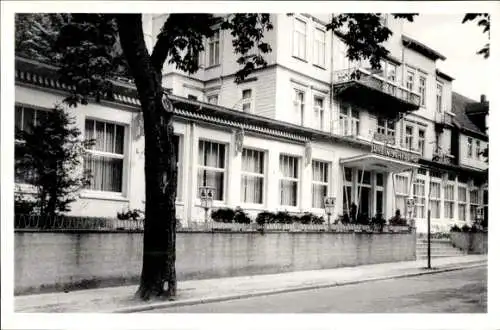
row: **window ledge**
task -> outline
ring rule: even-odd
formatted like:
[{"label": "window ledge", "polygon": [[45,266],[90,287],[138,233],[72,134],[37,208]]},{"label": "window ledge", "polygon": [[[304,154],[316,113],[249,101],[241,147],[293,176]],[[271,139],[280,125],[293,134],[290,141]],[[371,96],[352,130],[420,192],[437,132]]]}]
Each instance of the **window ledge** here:
[{"label": "window ledge", "polygon": [[85,199],[95,199],[106,200],[119,201],[128,202],[129,200],[120,193],[105,192],[89,191],[82,191],[79,196],[80,198]]},{"label": "window ledge", "polygon": [[207,66],[203,69],[207,70],[211,69],[222,66],[220,64],[219,62],[219,64],[209,65],[211,66]]},{"label": "window ledge", "polygon": [[313,66],[322,70],[326,71],[326,67],[324,66],[319,65],[317,64],[313,64]]},{"label": "window ledge", "polygon": [[294,58],[301,61],[305,63],[309,63],[308,62],[307,60],[297,56],[293,55],[292,54],[292,58]]}]

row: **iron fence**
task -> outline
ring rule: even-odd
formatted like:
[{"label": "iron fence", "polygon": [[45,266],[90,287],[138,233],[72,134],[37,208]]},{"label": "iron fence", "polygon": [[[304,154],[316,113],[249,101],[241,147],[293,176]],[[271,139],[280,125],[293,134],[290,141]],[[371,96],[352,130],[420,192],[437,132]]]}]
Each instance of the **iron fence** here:
[{"label": "iron fence", "polygon": [[[179,225],[177,231],[182,232],[266,232],[346,232],[381,232],[388,233],[411,232],[412,226],[392,226],[368,225],[335,223],[330,225],[324,224],[278,223],[269,223],[261,225],[254,223],[245,224],[241,223],[229,223],[213,222],[190,222],[186,225]],[[113,218],[62,216],[57,216],[21,215],[17,214],[15,217],[14,229],[20,231],[120,231],[129,231],[138,232],[144,230],[144,219],[132,220],[121,220]]]}]

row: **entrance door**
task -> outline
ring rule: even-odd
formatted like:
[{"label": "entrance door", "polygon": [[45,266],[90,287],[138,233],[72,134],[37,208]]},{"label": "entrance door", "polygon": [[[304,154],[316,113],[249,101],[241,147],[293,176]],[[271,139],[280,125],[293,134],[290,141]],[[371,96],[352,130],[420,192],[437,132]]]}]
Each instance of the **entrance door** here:
[{"label": "entrance door", "polygon": [[383,202],[384,204],[383,195],[383,191],[379,190],[377,190],[376,193],[376,213],[379,214],[377,213],[383,214]]}]

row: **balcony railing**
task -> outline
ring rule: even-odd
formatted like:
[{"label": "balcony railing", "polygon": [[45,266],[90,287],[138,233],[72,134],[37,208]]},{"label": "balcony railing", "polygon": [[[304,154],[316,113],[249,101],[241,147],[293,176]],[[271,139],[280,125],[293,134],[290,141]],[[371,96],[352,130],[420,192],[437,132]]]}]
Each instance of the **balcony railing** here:
[{"label": "balcony railing", "polygon": [[440,151],[439,150],[433,152],[433,161],[445,164],[453,164],[453,162],[455,158],[454,156],[446,152]]},{"label": "balcony railing", "polygon": [[446,125],[452,125],[453,119],[455,115],[454,114],[447,111],[442,111],[440,112],[436,112],[435,115],[435,122],[439,124]]},{"label": "balcony railing", "polygon": [[393,145],[395,145],[395,136],[381,133],[375,132],[373,135],[373,140],[386,144]]},{"label": "balcony railing", "polygon": [[359,83],[388,95],[392,96],[400,100],[410,104],[417,109],[420,107],[420,95],[417,93],[409,90],[392,82],[371,73],[367,70],[362,68],[351,68],[342,70],[335,71],[333,75],[333,85],[350,82],[355,82]]}]

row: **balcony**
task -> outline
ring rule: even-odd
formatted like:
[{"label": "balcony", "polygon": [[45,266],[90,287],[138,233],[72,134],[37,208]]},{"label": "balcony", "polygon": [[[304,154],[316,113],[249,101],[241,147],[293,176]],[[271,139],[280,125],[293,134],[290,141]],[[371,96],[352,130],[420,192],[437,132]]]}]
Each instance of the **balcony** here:
[{"label": "balcony", "polygon": [[395,136],[376,132],[374,133],[373,134],[373,140],[386,144],[393,145],[395,145]]},{"label": "balcony", "polygon": [[448,152],[445,152],[441,150],[435,150],[433,153],[433,161],[436,162],[444,164],[455,164],[455,157]]},{"label": "balcony", "polygon": [[377,113],[381,113],[389,117],[397,117],[399,113],[418,110],[420,106],[420,95],[381,77],[377,76],[362,68],[352,68],[344,70],[336,71],[333,74],[333,93],[341,98]]},{"label": "balcony", "polygon": [[436,131],[441,132],[442,132],[444,127],[452,127],[453,123],[453,119],[455,115],[456,114],[446,111],[442,111],[440,112],[435,112],[435,127]]}]

